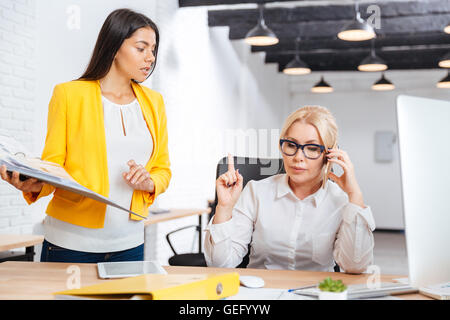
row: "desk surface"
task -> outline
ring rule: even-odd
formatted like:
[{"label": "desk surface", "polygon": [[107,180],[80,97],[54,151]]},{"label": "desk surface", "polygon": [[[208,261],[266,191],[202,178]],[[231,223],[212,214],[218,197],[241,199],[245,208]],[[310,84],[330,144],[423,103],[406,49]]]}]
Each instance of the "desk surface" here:
[{"label": "desk surface", "polygon": [[17,234],[4,234],[0,236],[0,251],[4,251],[19,248],[37,245],[42,243],[45,238],[41,235],[37,235]]},{"label": "desk surface", "polygon": [[[96,264],[43,263],[37,262],[21,262],[9,261],[0,264],[0,300],[11,299],[53,299],[52,293],[59,291],[66,290],[66,284],[70,279],[73,274],[69,267],[75,265],[79,267],[80,274],[81,286],[85,286],[109,280],[98,279]],[[164,266],[169,274],[195,274],[210,273],[237,272],[242,275],[256,275],[262,277],[265,281],[267,288],[290,288],[308,285],[315,284],[324,279],[325,277],[330,276],[334,279],[342,279],[345,284],[354,284],[365,283],[367,279],[370,275],[365,274],[359,275],[353,275],[341,273],[314,272],[308,271],[272,270],[252,269],[233,269],[217,268],[195,267],[186,267]],[[420,294],[408,294],[399,296],[405,299],[430,299]],[[403,277],[397,275],[393,276],[385,275],[381,275],[381,281],[392,282],[392,279]]]},{"label": "desk surface", "polygon": [[166,213],[150,214],[148,218],[144,222],[145,226],[165,221],[181,218],[190,216],[201,215],[205,213],[207,214],[210,213],[211,209],[209,208],[205,208],[203,209],[170,209],[170,211]]}]

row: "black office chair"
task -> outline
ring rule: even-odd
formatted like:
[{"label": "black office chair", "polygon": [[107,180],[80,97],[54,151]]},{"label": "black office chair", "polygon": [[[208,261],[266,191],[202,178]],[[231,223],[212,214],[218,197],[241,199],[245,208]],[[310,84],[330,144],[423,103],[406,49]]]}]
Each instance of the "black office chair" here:
[{"label": "black office chair", "polygon": [[[239,169],[239,171],[243,177],[243,187],[251,180],[260,180],[278,173],[284,173],[282,159],[262,159],[242,157],[234,157],[235,169]],[[177,253],[172,243],[171,236],[177,232],[191,228],[194,228],[199,234],[199,239],[201,239],[201,227],[199,222],[199,225],[192,225],[177,229],[167,234],[166,239],[170,247],[174,254],[169,260],[169,265],[184,266],[206,266],[206,262],[199,242],[199,253],[185,253],[181,254]],[[216,169],[216,179],[228,170],[228,166],[227,157],[223,157],[219,162]],[[218,202],[217,195],[215,193],[215,201],[209,204],[211,211],[208,217],[208,222],[214,215],[216,206]],[[249,261],[249,253],[243,259],[242,263],[237,268],[245,268]]]},{"label": "black office chair", "polygon": [[[261,180],[270,176],[281,173],[285,173],[282,159],[265,159],[242,157],[234,157],[234,165],[235,169],[239,169],[240,174],[243,176],[243,188],[251,180]],[[199,239],[201,233],[200,226],[193,225],[178,229],[167,234],[166,238],[174,254],[169,260],[169,265],[186,266],[206,266],[206,262],[203,253],[201,253],[201,246],[199,245],[199,253],[193,253],[177,254],[170,240],[170,235],[179,231],[189,228],[195,227],[199,234]],[[228,170],[228,164],[227,157],[223,157],[219,162],[216,169],[216,179]],[[208,222],[214,216],[216,207],[218,202],[217,192],[213,203],[210,203],[211,211],[208,217]],[[248,247],[248,252],[241,262],[236,268],[246,268],[249,262],[250,243]],[[339,273],[339,268],[336,264],[335,271]]]},{"label": "black office chair", "polygon": [[205,267],[207,266],[204,255],[201,251],[201,245],[199,244],[199,253],[185,253],[181,254],[177,253],[170,239],[170,236],[177,232],[191,228],[195,228],[197,233],[201,234],[201,224],[197,225],[192,225],[183,227],[170,232],[166,235],[166,239],[170,247],[174,254],[168,261],[170,266],[201,266]]}]

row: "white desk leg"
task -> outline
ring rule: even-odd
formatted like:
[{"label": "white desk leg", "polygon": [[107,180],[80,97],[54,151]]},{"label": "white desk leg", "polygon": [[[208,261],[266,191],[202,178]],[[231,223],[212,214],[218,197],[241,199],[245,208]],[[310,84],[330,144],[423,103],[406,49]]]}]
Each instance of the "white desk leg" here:
[{"label": "white desk leg", "polygon": [[149,261],[147,260],[152,260],[157,261],[157,231],[158,233],[157,225],[159,224],[151,224],[147,226],[146,226],[144,230],[144,260]]}]

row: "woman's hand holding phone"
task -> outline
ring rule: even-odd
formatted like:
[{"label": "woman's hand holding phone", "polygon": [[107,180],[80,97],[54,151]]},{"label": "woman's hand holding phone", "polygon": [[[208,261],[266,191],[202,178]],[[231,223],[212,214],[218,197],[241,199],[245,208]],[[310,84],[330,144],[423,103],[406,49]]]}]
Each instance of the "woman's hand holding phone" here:
[{"label": "woman's hand holding phone", "polygon": [[359,186],[355,176],[354,167],[348,155],[345,151],[338,149],[334,148],[327,151],[329,151],[326,155],[329,162],[337,164],[342,167],[344,173],[339,177],[333,173],[329,169],[328,176],[332,181],[338,184],[341,189],[346,192],[349,198],[349,202],[356,204],[364,208],[365,207],[361,190]]}]

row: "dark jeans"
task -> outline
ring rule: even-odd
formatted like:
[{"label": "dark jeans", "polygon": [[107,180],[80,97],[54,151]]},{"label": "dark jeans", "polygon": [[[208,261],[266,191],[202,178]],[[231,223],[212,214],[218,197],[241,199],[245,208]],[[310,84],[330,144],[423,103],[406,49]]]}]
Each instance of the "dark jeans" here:
[{"label": "dark jeans", "polygon": [[57,262],[80,263],[114,262],[123,261],[143,261],[144,255],[144,244],[137,247],[121,251],[105,253],[94,253],[70,250],[55,245],[45,240],[42,245],[41,262]]}]

